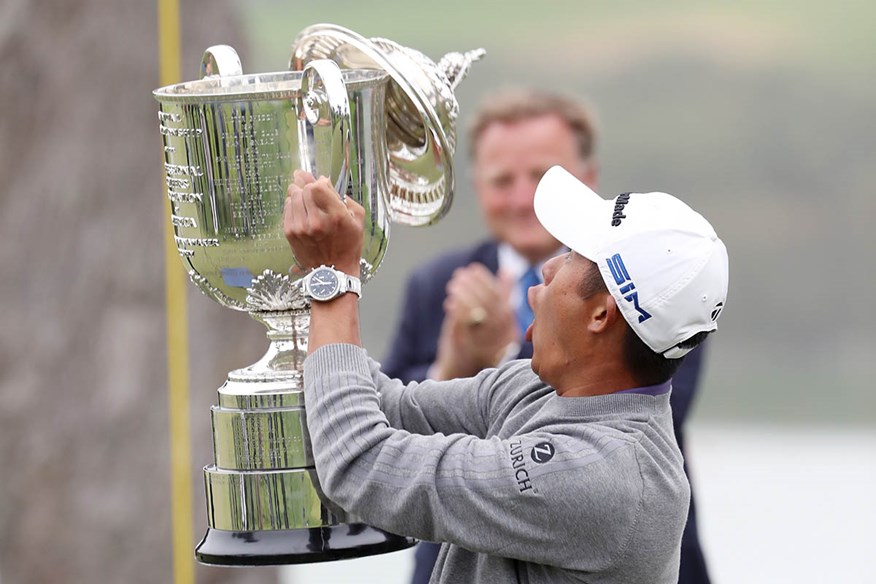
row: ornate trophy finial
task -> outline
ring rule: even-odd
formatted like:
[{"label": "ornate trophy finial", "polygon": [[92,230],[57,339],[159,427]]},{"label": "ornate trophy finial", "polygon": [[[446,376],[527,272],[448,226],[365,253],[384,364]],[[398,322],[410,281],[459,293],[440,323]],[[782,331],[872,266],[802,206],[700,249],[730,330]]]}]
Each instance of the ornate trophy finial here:
[{"label": "ornate trophy finial", "polygon": [[472,64],[485,56],[486,52],[484,49],[474,49],[463,53],[457,52],[452,52],[445,54],[438,63],[438,67],[443,73],[449,82],[451,89],[455,89],[462,80],[467,76]]}]

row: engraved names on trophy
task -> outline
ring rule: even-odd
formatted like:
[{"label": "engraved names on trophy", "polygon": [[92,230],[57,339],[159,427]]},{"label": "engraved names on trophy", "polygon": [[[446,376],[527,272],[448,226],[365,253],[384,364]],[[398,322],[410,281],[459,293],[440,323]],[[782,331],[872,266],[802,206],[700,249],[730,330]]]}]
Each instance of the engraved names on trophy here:
[{"label": "engraved names on trophy", "polygon": [[165,163],[165,171],[168,177],[181,175],[186,176],[202,176],[203,174],[200,166],[184,165]]},{"label": "engraved names on trophy", "polygon": [[193,238],[176,236],[175,238],[177,245],[182,246],[205,247],[219,247],[220,244],[218,239],[214,238]]},{"label": "engraved names on trophy", "polygon": [[176,227],[196,227],[197,224],[194,218],[190,217],[174,215],[172,213],[171,218],[172,225]]},{"label": "engraved names on trophy", "polygon": [[188,137],[199,137],[203,131],[198,128],[175,128],[168,126],[160,125],[160,133],[165,136]]},{"label": "engraved names on trophy", "polygon": [[[288,142],[281,131],[281,125],[290,114],[273,104],[267,106],[249,103],[242,103],[229,111],[214,107],[207,107],[200,111],[194,108],[181,107],[179,111],[159,111],[161,133],[165,140],[165,171],[168,197],[172,204],[171,220],[174,227],[178,252],[184,258],[195,258],[198,249],[220,246],[220,241],[249,239],[256,240],[255,248],[263,252],[278,252],[286,249],[282,242],[275,242],[278,217],[282,217],[282,211],[292,166]],[[199,156],[203,149],[209,153],[209,157]],[[187,128],[198,132],[180,131]]]},{"label": "engraved names on trophy", "polygon": [[191,193],[169,190],[168,193],[168,197],[171,202],[178,203],[200,203],[204,195],[201,193]]},{"label": "engraved names on trophy", "polygon": [[225,108],[211,108],[204,112],[214,122],[208,140],[211,151],[210,175],[207,186],[218,206],[213,210],[225,236],[235,239],[263,239],[266,233],[277,234],[277,218],[282,216],[282,209],[292,169],[289,141],[283,128],[290,109],[274,102],[241,102]]},{"label": "engraved names on trophy", "polygon": [[184,204],[199,204],[203,198],[202,193],[195,191],[195,181],[204,175],[203,166],[188,160],[177,160],[173,157],[178,145],[186,153],[191,150],[186,141],[200,136],[202,132],[200,128],[185,127],[182,113],[162,110],[158,112],[161,134],[164,138],[165,144],[164,150],[166,159],[164,165],[168,197],[172,204],[171,220],[174,227],[175,237],[178,253],[184,258],[194,257],[196,248],[220,246],[217,238],[192,237],[197,233],[187,233],[181,230],[197,229],[199,223],[196,213],[184,212]]},{"label": "engraved names on trophy", "polygon": [[[175,235],[175,242],[177,246],[178,253],[183,257],[190,257],[194,256],[195,252],[192,248],[205,247],[218,247],[220,244],[217,238],[184,237],[179,235]],[[197,228],[198,223],[195,217],[178,214],[178,206],[175,205],[171,217],[171,222],[178,234],[180,228]],[[196,194],[190,193],[181,193],[168,190],[168,196],[172,202],[195,202],[201,199]],[[170,183],[171,177],[167,177]]]}]

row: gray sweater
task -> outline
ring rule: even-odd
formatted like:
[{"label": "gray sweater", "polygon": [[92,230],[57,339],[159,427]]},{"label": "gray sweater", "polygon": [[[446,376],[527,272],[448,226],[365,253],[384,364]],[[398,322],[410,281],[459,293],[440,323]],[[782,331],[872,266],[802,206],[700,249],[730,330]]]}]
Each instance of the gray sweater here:
[{"label": "gray sweater", "polygon": [[305,361],[305,391],[308,426],[322,489],[332,501],[378,528],[426,540],[444,542],[431,583],[677,583],[681,536],[688,508],[689,488],[673,433],[668,393],[655,396],[632,393],[573,398],[560,397],[531,371],[529,361],[515,361],[469,379],[404,385],[383,375],[363,349],[352,345],[330,345],[317,350]]}]

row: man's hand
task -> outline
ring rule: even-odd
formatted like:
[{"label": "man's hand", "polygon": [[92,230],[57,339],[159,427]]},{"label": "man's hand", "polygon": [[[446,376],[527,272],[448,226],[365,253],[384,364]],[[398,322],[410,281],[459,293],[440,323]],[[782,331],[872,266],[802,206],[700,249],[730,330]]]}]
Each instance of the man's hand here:
[{"label": "man's hand", "polygon": [[316,179],[310,174],[301,170],[295,170],[294,181],[288,188],[284,211],[284,232],[299,266],[305,271],[321,265],[333,265],[337,269],[356,277],[360,277],[360,263],[363,241],[364,208],[348,197],[343,202],[327,177]]},{"label": "man's hand", "polygon": [[[343,202],[328,179],[324,177],[317,180],[307,172],[299,170],[294,173],[294,183],[288,188],[284,211],[284,232],[299,266],[305,271],[320,265],[334,265],[336,269],[356,277],[360,277],[360,261],[363,242],[364,208],[348,197]],[[314,302],[311,307],[311,316],[308,349],[309,354],[326,344],[345,343],[362,345],[359,333],[358,298],[355,294],[345,294],[328,302]]]},{"label": "man's hand", "polygon": [[444,304],[445,318],[438,344],[438,351],[432,372],[437,379],[473,376],[481,369],[497,365],[509,345],[519,341],[519,333],[510,301],[510,295],[515,282],[507,278],[494,276],[485,266],[476,263],[456,270],[447,286],[447,297]]}]

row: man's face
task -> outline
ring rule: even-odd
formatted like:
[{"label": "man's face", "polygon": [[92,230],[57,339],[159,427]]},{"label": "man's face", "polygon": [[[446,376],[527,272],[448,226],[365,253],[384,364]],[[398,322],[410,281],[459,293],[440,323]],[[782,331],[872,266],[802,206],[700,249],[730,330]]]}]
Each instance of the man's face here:
[{"label": "man's face", "polygon": [[573,366],[577,360],[585,359],[589,356],[588,335],[584,333],[588,318],[596,304],[603,301],[602,295],[598,294],[586,300],[581,297],[581,285],[585,277],[598,267],[589,260],[572,251],[553,258],[546,262],[543,269],[545,280],[543,284],[529,288],[529,301],[533,309],[534,321],[526,332],[526,339],[533,343],[532,369],[545,382],[556,388],[561,386],[563,372],[575,371]]},{"label": "man's face", "polygon": [[487,127],[480,136],[474,151],[475,185],[486,224],[495,239],[509,244],[532,263],[537,263],[554,253],[560,245],[539,223],[534,212],[533,203],[536,187],[543,174],[553,165],[561,165],[591,187],[595,188],[596,171],[595,164],[581,160],[575,138],[569,127],[557,116],[551,114],[527,119],[508,124],[495,123]]}]

